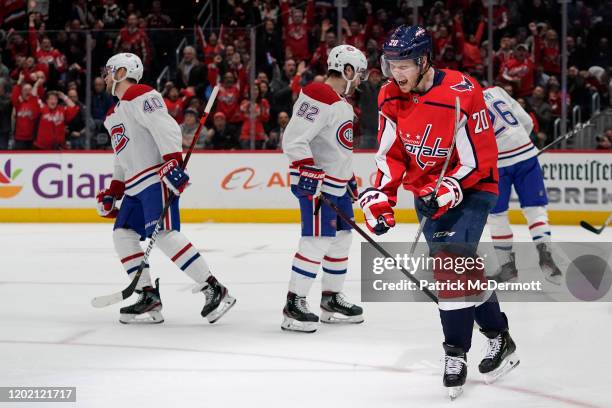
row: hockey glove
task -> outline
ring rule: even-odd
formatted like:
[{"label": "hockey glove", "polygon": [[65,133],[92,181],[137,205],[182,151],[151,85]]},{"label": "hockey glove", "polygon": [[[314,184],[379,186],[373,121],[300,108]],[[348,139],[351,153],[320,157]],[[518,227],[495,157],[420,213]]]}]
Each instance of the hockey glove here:
[{"label": "hockey glove", "polygon": [[308,165],[304,165],[299,168],[300,177],[296,187],[297,187],[296,195],[299,197],[309,197],[309,199],[319,194],[325,174],[323,170],[317,167]]},{"label": "hockey glove", "polygon": [[363,210],[367,226],[369,230],[377,235],[381,235],[385,233],[396,224],[393,210],[386,194],[379,190],[374,188],[368,188],[361,193],[359,197],[359,204]]},{"label": "hockey glove", "polygon": [[435,198],[431,201],[431,196],[435,187],[435,183],[431,183],[427,185],[419,192],[419,196],[415,203],[417,211],[425,217],[433,219],[437,219],[450,209],[455,207],[460,204],[463,198],[463,193],[460,185],[458,181],[451,177],[444,177],[441,183]]},{"label": "hockey glove", "polygon": [[97,201],[97,211],[100,216],[107,218],[116,218],[118,211],[115,205],[117,200],[121,200],[124,194],[125,186],[124,182],[116,180],[112,180],[109,188],[99,191],[96,197]]},{"label": "hockey glove", "polygon": [[180,195],[188,185],[189,177],[182,169],[177,159],[173,158],[165,163],[158,171],[160,179],[164,182],[168,189],[172,191],[176,196]]},{"label": "hockey glove", "polygon": [[351,179],[348,182],[347,186],[347,190],[352,202],[354,202],[358,200],[359,196],[358,186],[357,181],[355,175],[353,175]]}]

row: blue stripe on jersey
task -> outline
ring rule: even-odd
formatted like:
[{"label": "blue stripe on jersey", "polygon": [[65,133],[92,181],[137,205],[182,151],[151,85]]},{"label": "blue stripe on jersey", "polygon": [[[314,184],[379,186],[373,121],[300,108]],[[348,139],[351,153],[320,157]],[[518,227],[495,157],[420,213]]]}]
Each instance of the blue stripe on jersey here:
[{"label": "blue stripe on jersey", "polygon": [[503,251],[508,251],[512,250],[512,246],[500,246],[494,245],[494,249],[505,250]]},{"label": "blue stripe on jersey", "polygon": [[339,275],[344,274],[347,272],[347,269],[337,270],[329,269],[325,267],[322,268],[324,272],[331,274]]},{"label": "blue stripe on jersey", "polygon": [[346,187],[346,185],[342,186],[337,186],[339,185],[332,184],[326,181],[322,181],[324,182],[321,184],[335,188],[341,189]]},{"label": "blue stripe on jersey", "polygon": [[[127,273],[130,274],[137,271],[138,270],[140,265],[136,265],[138,266],[135,266],[127,270]],[[145,268],[149,268],[149,264],[145,264]]]},{"label": "blue stripe on jersey", "polygon": [[136,182],[130,185],[125,187],[126,190],[130,189],[136,186],[144,181],[157,174],[157,171],[153,171],[152,173],[142,178]]},{"label": "blue stripe on jersey", "polygon": [[506,156],[502,157],[501,155],[497,158],[502,159],[507,159],[515,157],[523,154],[532,150],[536,148],[536,147],[537,146],[533,145],[528,149],[515,154],[508,156]]},{"label": "blue stripe on jersey", "polygon": [[297,266],[292,266],[292,270],[297,273],[310,278],[316,278],[316,273],[312,273],[296,267]]},{"label": "blue stripe on jersey", "polygon": [[180,268],[180,269],[184,271],[199,257],[200,257],[200,253],[197,253],[184,263]]}]

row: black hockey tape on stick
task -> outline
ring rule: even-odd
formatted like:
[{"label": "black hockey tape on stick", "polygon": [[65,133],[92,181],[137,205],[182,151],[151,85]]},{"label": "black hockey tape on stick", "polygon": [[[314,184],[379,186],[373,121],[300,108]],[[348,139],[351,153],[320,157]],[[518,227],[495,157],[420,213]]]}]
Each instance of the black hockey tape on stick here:
[{"label": "black hockey tape on stick", "polygon": [[[138,269],[132,281],[126,288],[119,292],[108,295],[101,296],[93,298],[91,302],[93,307],[100,308],[112,305],[130,297],[134,292],[140,277],[148,261],[148,258],[163,224],[163,220],[170,206],[176,197],[173,192],[170,192],[169,197],[158,220]],[[212,92],[199,123],[190,146],[183,162],[183,170],[187,166],[196,143],[199,138],[202,128],[215,101],[219,89],[216,85]]]},{"label": "black hockey tape on stick", "polygon": [[[334,203],[325,196],[322,193],[319,197],[322,202],[332,208],[335,212],[367,241],[380,253],[387,258],[395,259],[394,257],[375,241],[361,228]],[[400,271],[410,280],[420,287],[420,283],[419,280],[400,265],[398,264]],[[421,290],[434,302],[438,304],[438,299],[436,295],[427,288],[426,287]]]},{"label": "black hockey tape on stick", "polygon": [[601,234],[603,231],[608,225],[612,220],[612,212],[607,218],[602,226],[603,227],[597,228],[595,227],[589,223],[585,221],[581,221],[580,224],[582,227],[596,234]]}]

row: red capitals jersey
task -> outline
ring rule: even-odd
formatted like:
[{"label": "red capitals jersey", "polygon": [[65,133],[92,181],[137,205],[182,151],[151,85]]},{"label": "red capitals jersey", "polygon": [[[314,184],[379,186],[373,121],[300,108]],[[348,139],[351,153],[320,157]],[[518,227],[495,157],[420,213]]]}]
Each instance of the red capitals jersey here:
[{"label": "red capitals jersey", "polygon": [[474,79],[457,71],[436,69],[432,88],[423,94],[401,92],[395,81],[389,81],[381,89],[378,97],[379,113],[378,150],[376,160],[378,170],[375,186],[387,194],[392,204],[396,204],[398,187],[403,184],[404,188],[418,194],[424,186],[437,181],[451,145],[454,133],[455,113],[455,98],[459,96],[461,105],[461,117],[468,117],[466,125],[458,130],[454,149],[445,176],[452,177],[459,181],[462,189],[485,191],[498,194],[497,147],[481,88]]}]

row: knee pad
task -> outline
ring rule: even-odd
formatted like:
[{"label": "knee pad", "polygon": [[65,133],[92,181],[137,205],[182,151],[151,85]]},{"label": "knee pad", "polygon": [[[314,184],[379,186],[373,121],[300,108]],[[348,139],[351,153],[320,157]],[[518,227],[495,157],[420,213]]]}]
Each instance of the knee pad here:
[{"label": "knee pad", "polygon": [[113,240],[115,249],[118,255],[122,258],[133,254],[136,252],[140,252],[143,250],[140,246],[140,235],[134,231],[129,229],[123,228],[118,228],[113,231]]},{"label": "knee pad", "polygon": [[512,231],[509,222],[508,215],[508,211],[503,212],[494,214],[490,214],[488,218],[488,222],[491,235],[494,240],[496,236],[504,236],[511,235]]},{"label": "knee pad", "polygon": [[351,231],[338,231],[336,236],[331,243],[327,255],[334,257],[347,257],[352,243],[352,235]]},{"label": "knee pad", "polygon": [[536,223],[541,222],[548,224],[548,218],[546,208],[543,206],[535,206],[533,207],[524,207],[522,210],[524,215],[527,220],[528,224],[530,227]]},{"label": "knee pad", "polygon": [[318,236],[314,237],[301,237],[299,243],[298,253],[305,257],[313,260],[320,261],[325,255],[327,253],[335,238],[333,237],[325,237]]}]

